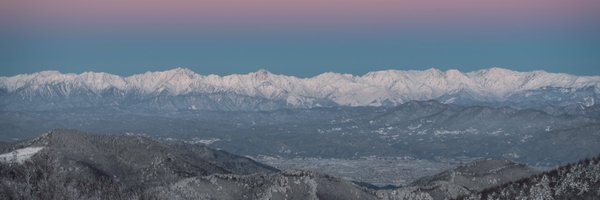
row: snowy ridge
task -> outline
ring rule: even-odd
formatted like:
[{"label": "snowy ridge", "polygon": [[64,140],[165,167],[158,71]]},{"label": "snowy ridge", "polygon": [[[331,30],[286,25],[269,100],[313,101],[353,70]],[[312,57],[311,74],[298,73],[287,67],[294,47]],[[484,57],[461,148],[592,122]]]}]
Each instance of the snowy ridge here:
[{"label": "snowy ridge", "polygon": [[[176,96],[185,95],[226,93],[286,102],[288,105],[300,107],[318,107],[320,102],[326,101],[345,106],[371,106],[396,105],[412,100],[430,100],[460,94],[467,94],[474,98],[501,101],[513,94],[546,88],[562,88],[567,90],[575,90],[585,88],[594,88],[594,93],[600,94],[600,76],[578,76],[560,73],[550,73],[543,71],[519,72],[501,68],[493,68],[465,73],[455,70],[442,71],[434,68],[422,71],[408,70],[409,71],[391,70],[370,72],[361,76],[328,72],[309,78],[301,78],[290,76],[273,74],[265,70],[244,74],[236,74],[224,76],[198,74],[186,68],[177,68],[160,72],[148,72],[125,77],[99,72],[87,72],[80,74],[69,73],[65,74],[55,71],[44,71],[31,74],[23,74],[10,77],[0,77],[0,91],[4,90],[9,94],[18,94],[22,96],[40,95],[45,97],[56,95],[69,96],[82,94],[93,94],[98,95],[110,90],[120,94],[132,94],[150,96],[165,95]],[[451,98],[443,100],[450,103],[456,100]]]},{"label": "snowy ridge", "polygon": [[34,155],[44,148],[45,147],[28,147],[24,148],[18,149],[8,153],[2,154],[0,154],[0,163],[15,163],[22,164],[27,160],[28,160]]}]

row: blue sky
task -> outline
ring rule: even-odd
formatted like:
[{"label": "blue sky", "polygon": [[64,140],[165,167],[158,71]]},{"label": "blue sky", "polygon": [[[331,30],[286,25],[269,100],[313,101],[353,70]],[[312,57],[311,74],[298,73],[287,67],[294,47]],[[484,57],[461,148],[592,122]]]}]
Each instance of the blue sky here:
[{"label": "blue sky", "polygon": [[[532,8],[509,7],[520,12],[489,16],[478,13],[463,16],[463,10],[450,20],[418,14],[407,16],[374,16],[362,18],[345,16],[339,19],[326,15],[300,20],[228,19],[217,23],[195,20],[156,21],[145,15],[123,22],[118,19],[100,20],[89,18],[73,21],[41,15],[37,18],[22,14],[29,8],[14,6],[14,10],[23,11],[0,20],[0,77],[46,70],[58,70],[64,72],[102,71],[122,75],[129,75],[151,70],[164,70],[176,67],[187,67],[201,74],[217,74],[221,75],[252,72],[262,68],[276,73],[306,77],[329,71],[361,75],[369,71],[389,69],[422,69],[435,68],[468,71],[497,66],[521,71],[542,70],[583,75],[600,75],[600,15],[588,11],[598,7],[596,3],[587,10],[577,7],[577,12],[557,12],[554,7],[540,10]],[[65,19],[78,19],[76,15],[88,16],[84,12],[71,15],[66,15]],[[287,15],[277,13],[264,16],[270,19]],[[512,14],[519,17],[505,17]]]}]

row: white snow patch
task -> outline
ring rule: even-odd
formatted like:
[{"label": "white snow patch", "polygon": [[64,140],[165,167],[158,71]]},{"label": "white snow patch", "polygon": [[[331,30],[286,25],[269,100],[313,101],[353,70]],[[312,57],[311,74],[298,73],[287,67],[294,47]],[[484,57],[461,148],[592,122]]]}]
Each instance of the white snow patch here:
[{"label": "white snow patch", "polygon": [[27,148],[18,149],[14,151],[8,153],[2,154],[0,154],[0,163],[16,163],[21,164],[25,162],[25,161],[29,159],[38,152],[44,148],[45,147],[25,147]]},{"label": "white snow patch", "polygon": [[529,139],[534,137],[531,135],[524,135],[521,139],[520,141],[523,143],[527,141]]},{"label": "white snow patch", "polygon": [[188,142],[188,143],[197,144],[201,143],[202,144],[209,145],[213,143],[222,140],[218,138],[201,139],[199,138],[194,138],[193,140]]},{"label": "white snow patch", "polygon": [[438,130],[435,130],[434,133],[435,136],[446,135],[457,135],[463,133],[462,131],[458,130],[447,130],[442,129]]},{"label": "white snow patch", "polygon": [[421,127],[422,125],[423,124],[419,124],[415,126],[409,125],[407,128],[411,130],[415,130]]},{"label": "white snow patch", "polygon": [[594,106],[595,104],[594,98],[592,97],[586,97],[582,100],[584,100],[584,106],[589,107]]},{"label": "white snow patch", "polygon": [[450,104],[455,103],[456,99],[457,98],[453,97],[452,98],[445,100],[441,103],[445,104]]}]

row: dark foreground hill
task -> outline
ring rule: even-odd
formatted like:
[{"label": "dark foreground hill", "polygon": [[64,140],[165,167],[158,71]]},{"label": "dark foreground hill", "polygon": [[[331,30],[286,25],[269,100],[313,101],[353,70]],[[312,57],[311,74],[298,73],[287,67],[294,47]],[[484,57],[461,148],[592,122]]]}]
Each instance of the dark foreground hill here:
[{"label": "dark foreground hill", "polygon": [[517,200],[524,199],[538,199],[549,200],[568,199],[591,200],[600,199],[600,157],[596,157],[592,159],[587,159],[574,164],[570,164],[559,168],[517,181],[484,190],[480,193],[475,194],[462,198],[464,200],[496,199],[513,199]]},{"label": "dark foreground hill", "polygon": [[584,161],[537,175],[536,171],[524,165],[505,160],[481,160],[427,177],[422,178],[407,186],[392,189],[368,188],[340,178],[304,171],[282,171],[246,158],[200,145],[181,143],[163,143],[140,136],[94,135],[72,130],[59,129],[20,143],[5,143],[0,150],[0,199],[226,199],[349,199],[432,200],[462,197],[468,199],[598,199],[600,195],[600,157]]},{"label": "dark foreground hill", "polygon": [[136,136],[92,135],[73,130],[54,130],[37,138],[16,144],[5,145],[9,152],[0,153],[0,199],[287,199],[371,199],[375,198],[374,194],[347,181],[336,178],[305,172],[280,172],[276,169],[256,162],[250,159],[203,146],[187,144],[165,144],[144,137]]},{"label": "dark foreground hill", "polygon": [[459,197],[479,192],[485,189],[534,175],[538,172],[530,168],[525,165],[516,163],[508,160],[479,160],[471,163],[448,170],[442,172],[432,176],[423,177],[415,181],[410,185],[392,190],[381,190],[377,192],[381,198],[404,200],[429,199],[440,200]]}]

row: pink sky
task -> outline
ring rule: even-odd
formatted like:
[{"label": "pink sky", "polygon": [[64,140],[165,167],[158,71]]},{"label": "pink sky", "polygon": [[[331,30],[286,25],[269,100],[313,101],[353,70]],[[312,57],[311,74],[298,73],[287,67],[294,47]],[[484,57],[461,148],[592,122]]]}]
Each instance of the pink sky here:
[{"label": "pink sky", "polygon": [[[227,73],[240,71],[240,66],[249,66],[244,70],[270,66],[285,66],[299,73],[312,74],[325,70],[338,71],[343,67],[354,66],[355,73],[364,73],[367,66],[452,67],[469,66],[473,67],[512,66],[530,70],[547,67],[561,71],[566,66],[578,73],[594,71],[597,75],[600,27],[600,0],[294,0],[34,0],[0,0],[0,45],[0,70],[4,66],[19,66],[10,73],[25,72],[20,68],[29,67],[29,72],[38,71],[40,67],[65,66],[112,66],[118,72],[118,67],[173,66],[208,66],[231,67]],[[314,67],[312,73],[302,69],[308,66]],[[322,69],[318,66],[334,66],[329,69]]]},{"label": "pink sky", "polygon": [[147,23],[167,23],[175,21],[179,23],[240,24],[247,23],[290,24],[365,24],[380,23],[384,24],[395,23],[424,23],[441,24],[449,22],[482,23],[513,23],[525,21],[556,20],[577,20],[586,16],[598,17],[598,14],[593,14],[600,6],[600,1],[596,0],[370,0],[366,1],[352,0],[305,0],[297,1],[275,0],[172,0],[168,1],[148,0],[115,0],[93,1],[69,0],[10,0],[0,3],[4,18],[16,21],[39,23],[120,23],[124,22]]}]

